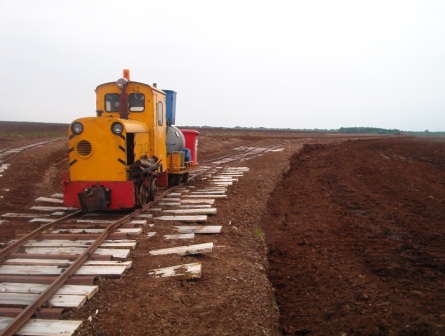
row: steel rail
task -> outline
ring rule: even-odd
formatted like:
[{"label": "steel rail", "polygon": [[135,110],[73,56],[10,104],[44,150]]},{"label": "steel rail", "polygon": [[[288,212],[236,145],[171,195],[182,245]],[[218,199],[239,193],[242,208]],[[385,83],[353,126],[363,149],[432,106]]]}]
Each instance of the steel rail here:
[{"label": "steel rail", "polygon": [[36,229],[20,239],[7,246],[0,251],[0,260],[4,258],[8,255],[13,253],[19,249],[23,244],[34,238],[44,231],[52,227],[57,225],[66,220],[78,216],[83,211],[79,210],[78,211],[63,217],[52,222],[46,224]]},{"label": "steel rail", "polygon": [[15,150],[19,150],[19,151],[4,159],[0,158],[0,163],[3,163],[8,161],[17,155],[26,150],[40,145],[44,145],[53,142],[66,138],[57,138],[55,139],[47,140],[38,142],[23,146],[14,148],[4,149],[0,151],[0,154],[7,153],[8,151]]}]

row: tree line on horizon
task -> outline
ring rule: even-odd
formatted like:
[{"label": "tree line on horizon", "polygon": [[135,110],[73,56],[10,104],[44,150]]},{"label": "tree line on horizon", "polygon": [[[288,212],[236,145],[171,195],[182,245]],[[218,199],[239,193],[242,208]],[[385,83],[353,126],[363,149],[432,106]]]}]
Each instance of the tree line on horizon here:
[{"label": "tree line on horizon", "polygon": [[445,131],[431,132],[427,130],[423,131],[405,131],[397,129],[388,129],[372,127],[342,127],[338,129],[304,129],[282,128],[251,127],[236,126],[232,128],[228,127],[202,126],[188,126],[185,128],[215,128],[222,129],[253,130],[262,130],[291,131],[316,132],[324,132],[346,134],[368,134],[391,135],[407,135],[430,136],[445,136]]}]

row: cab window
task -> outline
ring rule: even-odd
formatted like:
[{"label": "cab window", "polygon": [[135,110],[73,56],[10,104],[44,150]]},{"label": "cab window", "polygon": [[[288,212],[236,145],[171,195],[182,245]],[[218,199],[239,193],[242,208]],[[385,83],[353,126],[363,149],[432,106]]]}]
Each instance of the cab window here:
[{"label": "cab window", "polygon": [[105,111],[108,112],[119,112],[120,99],[120,95],[115,93],[108,93],[110,94],[105,94]]},{"label": "cab window", "polygon": [[128,95],[129,111],[134,112],[143,112],[145,108],[145,98],[144,94],[140,93],[132,93]]},{"label": "cab window", "polygon": [[157,105],[157,111],[158,121],[158,125],[161,126],[163,125],[163,105],[161,101],[159,101]]}]

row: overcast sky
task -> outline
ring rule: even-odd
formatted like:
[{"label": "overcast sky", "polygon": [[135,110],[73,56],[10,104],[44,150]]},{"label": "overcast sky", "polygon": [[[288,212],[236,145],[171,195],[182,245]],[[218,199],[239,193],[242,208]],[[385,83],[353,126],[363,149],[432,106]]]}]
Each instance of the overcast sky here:
[{"label": "overcast sky", "polygon": [[158,83],[158,87],[178,91],[176,124],[194,126],[227,126],[335,129],[341,127],[376,127],[423,131],[445,131],[445,0],[369,0],[244,1],[176,0],[172,1],[58,0],[0,0],[0,120],[68,123],[77,118],[95,114],[95,87],[101,83],[113,81],[122,76],[122,69],[130,68],[132,80],[149,83]]}]

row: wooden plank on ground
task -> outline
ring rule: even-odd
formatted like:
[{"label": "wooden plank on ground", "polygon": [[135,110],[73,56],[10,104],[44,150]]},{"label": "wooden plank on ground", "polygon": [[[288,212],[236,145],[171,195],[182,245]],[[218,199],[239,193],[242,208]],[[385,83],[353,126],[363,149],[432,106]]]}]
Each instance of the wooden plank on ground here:
[{"label": "wooden plank on ground", "polygon": [[164,216],[156,217],[155,219],[167,221],[172,221],[191,222],[202,222],[207,220],[207,215],[199,215],[191,216],[183,215],[179,215],[177,216]]},{"label": "wooden plank on ground", "polygon": [[215,199],[204,199],[200,198],[202,199],[183,199],[181,202],[181,204],[208,204],[213,205],[215,201]]},{"label": "wooden plank on ground", "polygon": [[133,240],[130,240],[126,241],[106,241],[100,245],[103,249],[104,247],[111,248],[126,248],[135,249],[137,242]]},{"label": "wooden plank on ground", "polygon": [[188,205],[180,205],[179,208],[185,208],[183,209],[189,208],[187,209],[198,208],[209,208],[213,206],[210,204],[190,204]]},{"label": "wooden plank on ground", "polygon": [[[61,336],[59,335],[68,336],[73,335],[77,329],[81,326],[83,322],[81,321],[55,320],[39,319],[31,319],[15,334],[21,336],[37,335],[54,336]],[[0,317],[0,331],[6,328],[9,323],[12,322],[13,318]]]},{"label": "wooden plank on ground", "polygon": [[120,275],[124,273],[127,268],[125,265],[107,266],[101,266],[96,265],[92,266],[82,266],[74,273],[77,275],[101,275],[105,276],[107,275],[111,276]]},{"label": "wooden plank on ground", "polygon": [[89,260],[84,263],[85,266],[92,266],[96,265],[103,266],[124,266],[128,269],[131,268],[132,264],[132,261],[117,261],[111,260],[107,261],[103,260]]},{"label": "wooden plank on ground", "polygon": [[222,226],[212,225],[210,226],[175,226],[177,230],[181,233],[186,233],[205,234],[216,234],[221,232],[221,230]]},{"label": "wooden plank on ground", "polygon": [[[171,202],[180,202],[181,198],[164,198],[160,201]],[[158,202],[157,205],[161,205],[159,203],[161,202]]]},{"label": "wooden plank on ground", "polygon": [[62,266],[66,267],[70,264],[70,260],[66,259],[32,259],[18,258],[14,258],[12,259],[8,259],[3,262],[6,265],[24,265],[55,266]]},{"label": "wooden plank on ground", "polygon": [[186,215],[193,214],[212,215],[216,214],[217,213],[217,209],[215,208],[195,208],[193,209],[176,209],[164,210],[163,213],[176,214],[181,214]]},{"label": "wooden plank on ground", "polygon": [[[32,240],[28,241],[24,246],[29,247],[87,247],[92,244],[95,240],[56,240],[49,239],[40,241]],[[137,245],[135,240],[127,240],[106,240],[99,246],[103,247],[107,247],[120,248],[120,247],[133,248]]]},{"label": "wooden plank on ground", "polygon": [[[23,265],[2,265],[0,268],[0,274],[5,275],[58,275],[63,272],[63,268],[57,266]],[[102,266],[96,264],[92,266],[82,266],[74,273],[77,275],[121,275],[127,268],[127,266],[132,264],[120,264],[104,265]]]},{"label": "wooden plank on ground", "polygon": [[66,213],[62,211],[57,211],[50,214],[52,216],[62,216]]},{"label": "wooden plank on ground", "polygon": [[57,266],[51,266],[29,265],[0,265],[0,274],[5,275],[58,275],[62,273],[63,269]]},{"label": "wooden plank on ground", "polygon": [[103,255],[112,255],[114,259],[115,258],[120,259],[124,259],[128,257],[130,253],[130,249],[109,249],[99,248],[94,251],[94,254]]},{"label": "wooden plank on ground", "polygon": [[193,279],[201,277],[201,263],[192,263],[190,264],[186,264],[157,269],[153,269],[149,271],[149,275],[156,278],[171,277],[177,277],[181,279]]},{"label": "wooden plank on ground", "polygon": [[222,182],[232,182],[239,181],[237,180],[239,179],[230,177],[224,176],[214,176],[211,181]]},{"label": "wooden plank on ground", "polygon": [[[6,213],[2,215],[1,216],[1,217],[14,218],[34,218],[42,215],[42,214],[23,213],[22,213]],[[44,216],[50,216],[48,215],[43,215]]]},{"label": "wooden plank on ground", "polygon": [[194,239],[195,235],[194,233],[179,233],[181,234],[165,235],[164,234],[164,239],[169,239],[167,240],[174,239]]},{"label": "wooden plank on ground", "polygon": [[[46,284],[28,283],[16,283],[4,282],[0,284],[0,292],[5,293],[24,293],[39,294],[46,290],[50,286]],[[93,286],[71,285],[63,285],[54,295],[83,295],[90,299],[98,290],[98,286],[94,285]]]},{"label": "wooden plank on ground", "polygon": [[43,241],[30,240],[23,246],[30,247],[87,247],[92,244],[95,240],[41,240]]},{"label": "wooden plank on ground", "polygon": [[[0,275],[0,281],[3,282],[29,283],[36,283],[51,284],[55,280],[57,276],[41,276],[35,275],[31,276],[27,275]],[[95,280],[96,276],[74,276],[69,278],[66,283],[72,285],[94,285]]]},{"label": "wooden plank on ground", "polygon": [[148,220],[146,219],[138,219],[136,220],[132,220],[130,223],[130,224],[135,225],[143,225],[147,224]]},{"label": "wooden plank on ground", "polygon": [[168,194],[163,197],[168,198],[181,197],[181,193],[179,192],[172,192]]},{"label": "wooden plank on ground", "polygon": [[157,203],[158,205],[163,206],[180,206],[181,203],[179,202],[165,202],[161,201]]},{"label": "wooden plank on ground", "polygon": [[59,211],[74,210],[78,210],[74,208],[61,207],[59,206],[34,206],[30,208],[31,210],[46,211]]},{"label": "wooden plank on ground", "polygon": [[63,204],[63,200],[58,198],[57,198],[40,197],[35,200],[37,202],[43,202],[56,203]]},{"label": "wooden plank on ground", "polygon": [[224,170],[227,172],[228,171],[248,171],[251,169],[248,167],[228,167]]},{"label": "wooden plank on ground", "polygon": [[[68,247],[60,248],[30,247],[32,248],[26,248],[25,251],[28,254],[58,254],[77,255],[82,253],[86,250],[83,248]],[[127,258],[130,252],[130,249],[107,249],[99,248],[94,251],[94,254],[105,255],[111,255],[115,258],[121,259],[123,258]]]},{"label": "wooden plank on ground", "polygon": [[218,195],[200,194],[191,194],[189,195],[185,195],[182,197],[187,198],[200,198],[204,199],[209,198],[213,199],[216,198],[227,198],[227,195]]},{"label": "wooden plank on ground", "polygon": [[[25,293],[0,293],[0,304],[5,305],[26,306],[30,304],[37,298],[39,294]],[[80,308],[86,301],[86,295],[54,295],[49,299],[49,304],[54,307],[59,307]]]},{"label": "wooden plank on ground", "polygon": [[34,218],[28,222],[35,222],[50,223],[56,221],[57,219],[46,218],[36,217],[38,218]]},{"label": "wooden plank on ground", "polygon": [[212,190],[208,191],[198,191],[190,193],[192,194],[207,194],[211,195],[209,194],[224,195],[226,192],[226,190]]},{"label": "wooden plank on ground", "polygon": [[152,255],[177,254],[180,255],[188,255],[199,254],[208,252],[212,252],[213,247],[213,243],[203,243],[205,244],[200,244],[184,246],[154,250],[148,252]]},{"label": "wooden plank on ground", "polygon": [[149,213],[142,213],[134,217],[136,218],[147,219],[147,220],[153,218],[153,215]]},{"label": "wooden plank on ground", "polygon": [[[62,229],[57,229],[49,231],[52,233],[61,233],[59,232],[68,233],[101,233],[106,229],[86,229],[66,228],[60,228]],[[114,232],[125,233],[129,235],[137,235],[141,233],[142,232],[142,228],[119,228],[114,231]]]},{"label": "wooden plank on ground", "polygon": [[75,222],[78,223],[83,223],[100,224],[109,224],[114,222],[116,222],[112,220],[108,220],[92,219],[76,219]]},{"label": "wooden plank on ground", "polygon": [[[212,181],[210,182],[214,185],[223,186],[229,186],[233,184],[232,182],[218,182]],[[217,196],[219,195],[215,195],[213,196]]]}]

